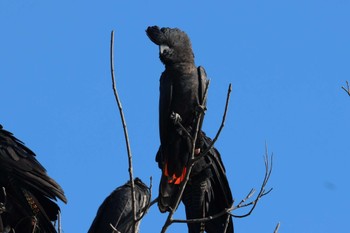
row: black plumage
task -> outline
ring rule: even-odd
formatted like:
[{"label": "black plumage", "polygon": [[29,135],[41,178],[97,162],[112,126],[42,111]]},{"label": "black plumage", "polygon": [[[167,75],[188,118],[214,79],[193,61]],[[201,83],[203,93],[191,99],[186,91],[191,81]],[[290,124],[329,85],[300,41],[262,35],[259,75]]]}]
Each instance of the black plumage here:
[{"label": "black plumage", "polygon": [[[185,206],[186,214],[186,219],[194,219],[203,218],[221,213],[227,208],[231,207],[233,203],[233,199],[229,184],[226,176],[226,172],[219,152],[216,148],[212,148],[207,155],[198,160],[195,164],[190,175],[189,181],[182,196],[182,200]],[[189,223],[188,225],[189,233],[197,233],[205,231],[209,233],[223,233],[227,219],[229,217],[229,221],[226,233],[233,233],[233,226],[232,217],[225,214],[220,217],[204,223]],[[202,152],[206,151],[212,140],[202,132],[201,132],[203,143],[201,147]]]},{"label": "black plumage", "polygon": [[60,209],[56,203],[57,197],[66,204],[67,200],[61,187],[51,178],[47,174],[46,169],[35,159],[35,154],[11,133],[7,131],[0,125],[0,188],[4,188],[5,193],[0,190],[0,204],[3,203],[3,212],[0,212],[0,220],[2,223],[3,231],[10,232],[16,232],[27,233],[36,232],[55,233],[56,230],[51,222],[57,220],[57,216]]},{"label": "black plumage", "polygon": [[[99,208],[91,226],[88,233],[114,233],[113,229],[110,224],[114,226],[119,232],[124,233],[132,233],[133,214],[132,210],[131,187],[131,183],[130,181],[123,185],[119,187],[112,192],[103,202]],[[138,178],[134,179],[135,188],[136,210],[138,219],[146,210],[149,206],[151,197],[149,188]],[[137,233],[138,231],[140,221],[138,221],[135,227]]]},{"label": "black plumage", "polygon": [[[181,117],[181,123],[190,134],[194,136],[199,106],[203,106],[202,100],[206,84],[206,74],[203,67],[196,67],[194,60],[194,56],[190,40],[186,33],[176,28],[160,28],[157,26],[147,28],[146,32],[151,41],[159,46],[159,55],[160,59],[165,66],[165,69],[161,75],[160,80],[159,119],[159,123],[160,139],[161,145],[156,157],[159,166],[162,170],[162,176],[159,189],[158,206],[162,212],[168,211],[174,204],[174,198],[177,192],[179,184],[183,181],[187,170],[186,165],[190,157],[192,150],[192,141],[186,134],[183,129],[174,123],[173,115],[176,114]],[[200,119],[201,123],[203,118]]]}]

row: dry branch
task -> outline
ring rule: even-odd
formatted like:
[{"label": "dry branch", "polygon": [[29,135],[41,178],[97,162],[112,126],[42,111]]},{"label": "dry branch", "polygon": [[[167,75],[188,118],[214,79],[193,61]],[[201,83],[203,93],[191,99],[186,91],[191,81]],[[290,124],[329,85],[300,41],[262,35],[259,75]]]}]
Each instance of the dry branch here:
[{"label": "dry branch", "polygon": [[58,223],[58,233],[61,233],[62,232],[61,223],[61,213],[59,209],[58,213],[58,217],[57,215],[58,221],[57,219]]},{"label": "dry branch", "polygon": [[[195,152],[195,146],[198,135],[200,131],[200,120],[203,113],[204,115],[204,111],[200,111],[197,117],[196,122],[196,127],[195,131],[194,136],[195,137],[191,138],[192,142],[192,146],[191,157],[188,162],[187,165],[188,169],[183,183],[181,183],[174,207],[169,213],[169,214],[163,227],[161,233],[165,233],[168,227],[173,223],[173,219],[172,218],[178,207],[182,198],[183,193],[187,184],[189,180],[190,175],[195,162],[194,156]],[[206,102],[209,85],[210,81],[207,81],[202,103]],[[203,110],[205,110],[205,107],[202,107]],[[181,124],[180,122],[177,123]]]},{"label": "dry branch", "polygon": [[121,102],[120,101],[118,93],[116,88],[114,70],[114,31],[112,30],[111,34],[110,55],[110,66],[111,70],[112,86],[115,98],[119,109],[120,115],[122,122],[124,133],[126,144],[128,157],[129,169],[129,177],[131,185],[132,201],[133,223],[132,232],[135,232],[136,214],[136,206],[135,191],[135,187],[133,175],[132,156],[129,140],[126,122],[125,120]]},{"label": "dry branch", "polygon": [[2,187],[2,189],[4,200],[0,200],[4,202],[0,202],[0,232],[3,232],[4,231],[3,227],[4,229],[2,218],[1,214],[2,215],[6,210],[6,208],[7,196],[5,187]]},{"label": "dry branch", "polygon": [[280,227],[280,223],[279,222],[276,226],[275,231],[274,229],[274,233],[278,233],[278,231]]},{"label": "dry branch", "polygon": [[[146,207],[140,210],[140,212],[141,216],[136,219],[135,222],[135,223],[141,220],[147,213],[150,207],[153,205],[151,201]],[[150,178],[150,184],[149,188],[150,194],[150,199],[148,200],[151,200],[152,196],[152,175]]]},{"label": "dry branch", "polygon": [[218,131],[216,135],[213,139],[211,143],[205,151],[198,156],[196,156],[195,161],[199,160],[200,159],[204,156],[206,156],[211,149],[212,149],[220,134],[225,124],[226,118],[227,113],[230,99],[230,95],[232,90],[232,86],[231,83],[230,83],[228,88],[226,100],[224,113],[223,115],[221,124]]},{"label": "dry branch", "polygon": [[271,160],[269,160],[268,149],[266,143],[265,145],[265,154],[264,158],[265,168],[265,175],[261,186],[259,192],[257,196],[252,202],[248,203],[245,204],[246,201],[253,196],[254,192],[250,192],[245,199],[244,199],[235,207],[233,209],[243,208],[252,205],[252,208],[246,214],[242,215],[234,215],[232,214],[233,217],[240,218],[246,217],[250,215],[255,208],[260,198],[266,195],[273,190],[272,189],[272,188],[265,192],[265,188],[268,182],[271,175],[273,162],[273,153],[271,156]]},{"label": "dry branch", "polygon": [[349,83],[350,82],[346,81],[346,85],[347,87],[342,86],[342,88],[350,97],[350,88]]},{"label": "dry branch", "polygon": [[[236,218],[241,218],[249,216],[252,213],[261,197],[267,195],[271,190],[272,192],[272,188],[265,192],[265,188],[270,177],[272,170],[272,160],[273,156],[271,154],[271,161],[269,160],[267,147],[266,145],[264,161],[265,165],[265,174],[259,193],[256,198],[252,201],[248,203],[246,203],[247,200],[251,198],[254,194],[256,190],[255,189],[251,189],[251,190],[245,198],[240,201],[238,205],[233,205],[232,207],[225,209],[221,212],[217,214],[203,218],[193,219],[184,220],[180,219],[173,219],[172,222],[175,223],[195,223],[212,221],[212,220],[220,217],[226,214],[230,213],[230,215]],[[247,214],[241,215],[236,215],[232,214],[233,211],[237,209],[246,207],[252,205],[253,205],[251,209],[249,210]]]},{"label": "dry branch", "polygon": [[[191,174],[192,168],[197,160],[207,155],[209,151],[213,148],[214,144],[218,138],[225,124],[226,116],[231,93],[232,89],[232,85],[230,84],[228,89],[226,101],[225,108],[222,120],[221,125],[215,137],[212,142],[204,152],[200,152],[202,153],[194,158],[195,143],[200,132],[200,120],[202,112],[201,111],[199,115],[197,121],[197,125],[194,138],[191,138],[192,142],[192,148],[191,157],[187,165],[188,169],[189,168],[184,181],[181,185],[176,201],[175,208],[170,212],[161,232],[166,232],[166,229],[173,223],[180,223],[199,222],[203,222],[212,220],[211,216],[206,218],[187,220],[178,220],[172,218],[180,202],[185,188],[188,182],[190,174]],[[207,96],[210,81],[208,80],[203,99],[202,103],[205,103]],[[224,210],[223,213],[216,217],[216,218],[221,216],[227,212],[227,210]],[[181,126],[181,122],[177,123]],[[189,134],[188,132],[185,134]],[[228,223],[226,227],[227,228]]]}]

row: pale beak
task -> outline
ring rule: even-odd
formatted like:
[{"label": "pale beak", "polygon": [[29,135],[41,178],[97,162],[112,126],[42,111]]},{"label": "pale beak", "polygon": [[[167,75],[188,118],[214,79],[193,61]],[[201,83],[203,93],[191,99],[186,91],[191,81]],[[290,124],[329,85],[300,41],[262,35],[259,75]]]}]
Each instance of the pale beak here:
[{"label": "pale beak", "polygon": [[162,54],[163,54],[164,51],[170,48],[168,47],[170,46],[164,45],[160,45],[159,48],[159,53]]}]

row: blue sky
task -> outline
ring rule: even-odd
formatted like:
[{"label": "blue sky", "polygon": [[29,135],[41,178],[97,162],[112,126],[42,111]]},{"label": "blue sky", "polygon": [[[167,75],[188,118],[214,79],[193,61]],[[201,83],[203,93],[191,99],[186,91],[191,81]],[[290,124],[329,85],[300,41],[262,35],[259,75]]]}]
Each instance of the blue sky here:
[{"label": "blue sky", "polygon": [[[111,86],[109,64],[110,30],[115,29],[115,62],[117,85],[124,109],[129,131],[134,162],[135,175],[147,183],[153,176],[153,197],[157,195],[160,172],[154,160],[159,143],[158,128],[158,99],[159,77],[164,68],[158,58],[158,48],[145,36],[145,29],[151,25],[178,27],[186,31],[191,38],[197,65],[204,66],[211,81],[204,129],[209,136],[214,136],[220,124],[228,85],[232,83],[232,95],[225,127],[216,146],[222,155],[234,197],[238,201],[244,197],[252,187],[258,188],[264,175],[263,157],[265,140],[274,156],[274,169],[268,187],[274,187],[273,191],[262,199],[251,216],[235,220],[235,232],[272,232],[277,223],[281,222],[280,233],[311,233],[345,232],[348,226],[350,158],[349,154],[350,110],[350,99],[341,88],[350,77],[349,65],[350,61],[350,0],[241,1],[203,2],[129,1],[63,1],[1,0],[0,5],[1,36],[0,41],[0,98],[2,106],[0,110],[0,123],[22,140],[33,150],[50,175],[62,185],[68,198],[68,205],[61,204],[63,229],[65,233],[78,233],[87,231],[103,199],[115,188],[125,183],[128,178],[126,151],[120,119]],[[142,222],[141,232],[159,232],[166,216],[154,206]],[[186,232],[186,225],[172,225],[168,232]],[[184,218],[183,208],[180,208],[177,217]]]}]

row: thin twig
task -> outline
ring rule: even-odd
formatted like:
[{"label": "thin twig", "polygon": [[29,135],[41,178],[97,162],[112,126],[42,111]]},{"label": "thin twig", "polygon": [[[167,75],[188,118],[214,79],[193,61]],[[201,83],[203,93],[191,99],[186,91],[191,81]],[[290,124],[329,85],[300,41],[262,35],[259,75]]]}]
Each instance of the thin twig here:
[{"label": "thin twig", "polygon": [[132,155],[129,140],[126,122],[124,116],[124,115],[118,93],[116,88],[114,70],[114,32],[112,29],[111,35],[110,56],[111,75],[112,81],[112,85],[114,94],[119,110],[122,123],[123,127],[126,144],[128,157],[129,169],[129,174],[131,185],[132,201],[133,223],[132,232],[135,232],[136,210],[135,188],[134,180],[133,176]]},{"label": "thin twig", "polygon": [[112,233],[122,233],[120,232],[110,223],[110,226],[112,229],[113,230]]},{"label": "thin twig", "polygon": [[235,209],[236,209],[248,206],[249,205],[253,205],[249,212],[243,215],[234,215],[232,214],[233,217],[239,218],[243,218],[248,216],[252,213],[261,197],[265,196],[266,195],[271,191],[272,191],[272,187],[271,189],[269,189],[266,193],[265,188],[269,179],[271,175],[273,164],[273,153],[271,156],[271,161],[269,161],[269,158],[267,144],[265,144],[265,154],[264,158],[265,168],[265,175],[259,192],[255,200],[247,204],[243,205],[242,204],[243,202],[240,203],[240,205],[235,207]]},{"label": "thin twig", "polygon": [[227,216],[225,224],[224,231],[223,233],[226,233],[228,228],[228,227],[231,217],[232,216],[228,215]]},{"label": "thin twig", "polygon": [[216,135],[213,139],[212,141],[205,151],[195,158],[196,161],[200,159],[204,156],[212,149],[220,134],[225,124],[227,112],[229,104],[231,91],[232,91],[232,87],[231,83],[230,83],[228,88],[225,107],[224,113],[223,115],[221,124],[218,131]]},{"label": "thin twig", "polygon": [[275,231],[274,229],[274,233],[278,233],[278,231],[280,227],[280,221],[276,226]]},{"label": "thin twig", "polygon": [[5,213],[7,200],[7,195],[5,187],[2,187],[2,191],[4,199],[3,202],[0,202],[0,216],[4,211]]},{"label": "thin twig", "polygon": [[6,210],[6,206],[7,198],[6,191],[5,187],[2,187],[2,190],[4,198],[3,202],[0,202],[0,232],[4,232],[4,228],[2,218],[1,214],[2,215]]},{"label": "thin twig", "polygon": [[152,204],[151,203],[150,201],[152,197],[152,175],[150,178],[150,184],[149,188],[148,188],[150,192],[150,196],[148,201],[149,203],[146,207],[140,210],[140,213],[138,213],[139,216],[141,213],[141,216],[136,219],[136,222],[140,221],[147,213]]},{"label": "thin twig", "polygon": [[156,198],[152,201],[151,200],[150,207],[158,202],[158,197]]},{"label": "thin twig", "polygon": [[37,225],[38,221],[36,217],[34,216],[33,215],[34,220],[34,224],[33,228],[32,233],[36,232],[38,226]]},{"label": "thin twig", "polygon": [[[248,199],[252,197],[255,192],[255,189],[252,189],[248,194],[238,205],[234,206],[234,205],[229,208],[227,208],[217,214],[203,218],[191,219],[184,220],[180,219],[173,219],[172,222],[175,223],[196,223],[212,221],[212,220],[220,217],[226,214],[230,214],[230,216],[232,216],[236,218],[241,218],[249,216],[255,208],[258,202],[261,198],[262,197],[266,195],[271,191],[272,191],[272,188],[265,192],[265,188],[270,177],[272,169],[272,158],[273,156],[271,154],[271,162],[269,162],[267,149],[267,145],[266,147],[265,156],[264,160],[265,166],[265,175],[258,195],[255,199],[255,200],[249,203],[245,204],[244,204]],[[253,205],[253,206],[249,211],[247,214],[241,215],[235,215],[231,213],[233,211],[237,209],[242,208],[249,206],[249,205]]]},{"label": "thin twig", "polygon": [[58,213],[58,217],[57,215],[58,219],[58,233],[61,233],[62,232],[61,223],[61,213],[59,209]]},{"label": "thin twig", "polygon": [[350,82],[346,81],[347,86],[346,89],[343,85],[342,88],[350,97],[350,88],[349,83]]},{"label": "thin twig", "polygon": [[[230,94],[232,90],[232,86],[230,83],[228,90],[226,101],[225,108],[221,124],[219,129],[215,137],[212,142],[204,152],[199,155],[195,157],[194,156],[195,143],[197,139],[199,131],[200,133],[199,125],[202,113],[199,114],[194,138],[190,138],[192,139],[193,146],[192,150],[191,157],[187,166],[189,168],[186,175],[183,183],[181,184],[176,204],[173,210],[170,212],[165,224],[163,225],[162,233],[166,231],[167,227],[173,223],[178,222],[178,223],[183,222],[183,223],[196,222],[203,222],[212,220],[213,215],[206,218],[197,219],[183,220],[171,219],[176,210],[178,206],[188,181],[193,166],[197,160],[207,155],[210,150],[214,145],[220,134],[225,124],[226,117],[230,98]],[[202,103],[205,103],[206,101],[210,80],[208,80],[203,99]],[[213,218],[217,218],[229,212],[226,208],[223,212]]]}]

